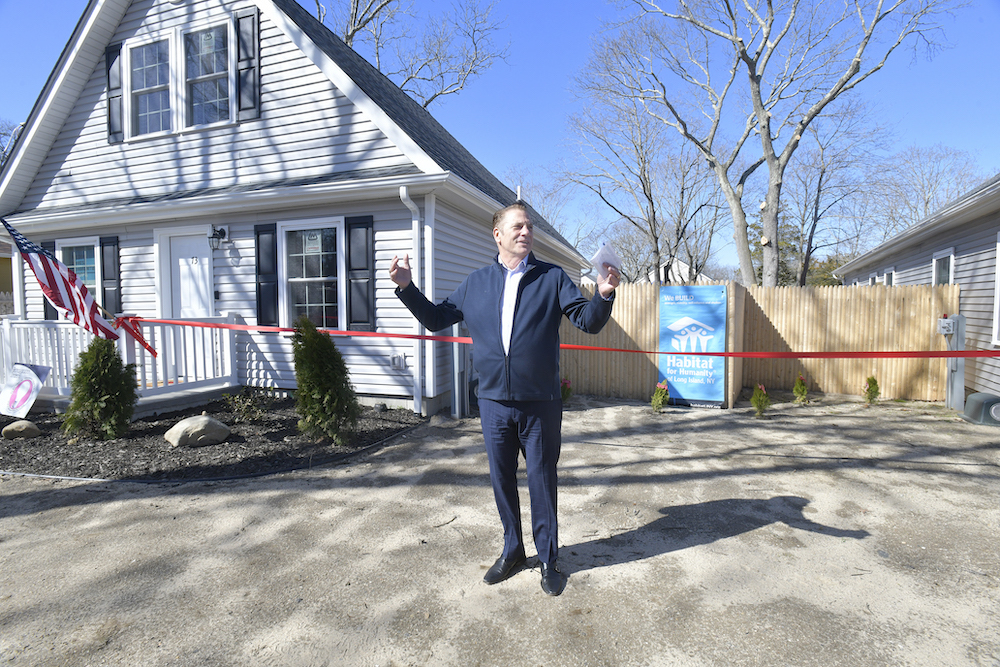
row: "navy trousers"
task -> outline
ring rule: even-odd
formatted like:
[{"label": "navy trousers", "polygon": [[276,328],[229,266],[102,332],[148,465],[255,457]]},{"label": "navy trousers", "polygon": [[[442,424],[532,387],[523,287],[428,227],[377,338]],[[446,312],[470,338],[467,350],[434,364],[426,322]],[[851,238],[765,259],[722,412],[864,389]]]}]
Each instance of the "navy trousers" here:
[{"label": "navy trousers", "polygon": [[481,422],[489,464],[491,482],[504,533],[503,557],[507,558],[524,554],[519,497],[516,476],[519,455],[523,454],[525,459],[530,502],[533,537],[539,560],[546,563],[554,563],[558,554],[557,486],[556,465],[560,456],[562,408],[562,401],[495,401],[479,398]]}]

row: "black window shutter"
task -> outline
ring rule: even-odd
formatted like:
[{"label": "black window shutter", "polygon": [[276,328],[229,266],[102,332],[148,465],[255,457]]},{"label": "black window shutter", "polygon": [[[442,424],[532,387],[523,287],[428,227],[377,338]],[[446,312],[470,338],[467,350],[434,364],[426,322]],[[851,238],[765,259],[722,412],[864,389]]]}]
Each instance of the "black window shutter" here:
[{"label": "black window shutter", "polygon": [[100,238],[102,277],[102,297],[101,301],[105,310],[112,315],[116,315],[122,312],[119,252],[118,236]]},{"label": "black window shutter", "polygon": [[[43,294],[43,299],[44,313],[43,318],[46,320],[57,320],[59,315],[55,307],[51,305],[47,298]],[[54,256],[56,256],[56,245],[55,241],[43,241],[40,244],[43,249],[49,252]]]},{"label": "black window shutter", "polygon": [[348,330],[375,331],[375,281],[374,258],[373,216],[346,218],[347,248],[348,289],[347,296]]},{"label": "black window shutter", "polygon": [[237,120],[242,121],[260,118],[260,69],[259,46],[259,24],[258,9],[254,7],[238,11],[235,16],[237,40]]},{"label": "black window shutter", "polygon": [[264,326],[275,326],[279,325],[278,306],[278,280],[277,269],[278,265],[276,224],[255,225],[257,286],[257,316],[258,324]]},{"label": "black window shutter", "polygon": [[122,43],[107,47],[106,52],[107,89],[107,109],[108,139],[109,143],[118,143],[123,142],[124,138],[122,113],[123,114],[121,58]]}]

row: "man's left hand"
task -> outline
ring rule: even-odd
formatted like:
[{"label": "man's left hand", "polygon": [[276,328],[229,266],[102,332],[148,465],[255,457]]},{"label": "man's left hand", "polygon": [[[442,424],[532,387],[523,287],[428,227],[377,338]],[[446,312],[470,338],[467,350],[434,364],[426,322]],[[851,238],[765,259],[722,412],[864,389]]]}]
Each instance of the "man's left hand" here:
[{"label": "man's left hand", "polygon": [[620,279],[621,275],[619,270],[609,264],[605,263],[604,266],[608,274],[603,279],[598,274],[597,285],[598,290],[602,297],[606,299],[610,298],[616,288],[620,283]]}]

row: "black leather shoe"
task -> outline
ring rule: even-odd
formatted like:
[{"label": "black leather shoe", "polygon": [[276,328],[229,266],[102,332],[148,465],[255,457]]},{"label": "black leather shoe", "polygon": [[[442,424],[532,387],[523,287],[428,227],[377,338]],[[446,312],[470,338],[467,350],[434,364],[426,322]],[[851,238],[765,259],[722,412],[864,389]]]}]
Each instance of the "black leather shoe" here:
[{"label": "black leather shoe", "polygon": [[504,581],[518,572],[522,569],[526,561],[525,555],[523,555],[507,558],[500,557],[486,573],[483,580],[488,584],[492,585]]},{"label": "black leather shoe", "polygon": [[561,594],[565,588],[567,581],[567,576],[558,569],[558,566],[556,562],[550,564],[546,563],[541,563],[541,586],[544,592],[551,596],[557,596]]}]

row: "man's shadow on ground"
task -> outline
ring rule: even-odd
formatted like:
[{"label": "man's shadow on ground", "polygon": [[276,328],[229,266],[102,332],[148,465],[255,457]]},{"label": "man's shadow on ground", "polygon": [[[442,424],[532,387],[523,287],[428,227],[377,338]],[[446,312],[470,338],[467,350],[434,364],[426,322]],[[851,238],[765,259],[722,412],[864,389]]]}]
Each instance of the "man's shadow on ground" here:
[{"label": "man's shadow on ground", "polygon": [[841,538],[862,539],[870,535],[866,530],[845,530],[816,523],[805,517],[802,510],[810,503],[807,499],[793,496],[780,496],[768,499],[729,499],[662,508],[659,512],[665,516],[637,528],[605,538],[560,547],[560,568],[570,574],[594,568],[633,562],[699,545],[709,544],[730,537],[746,533],[773,523],[784,523],[789,527]]}]

